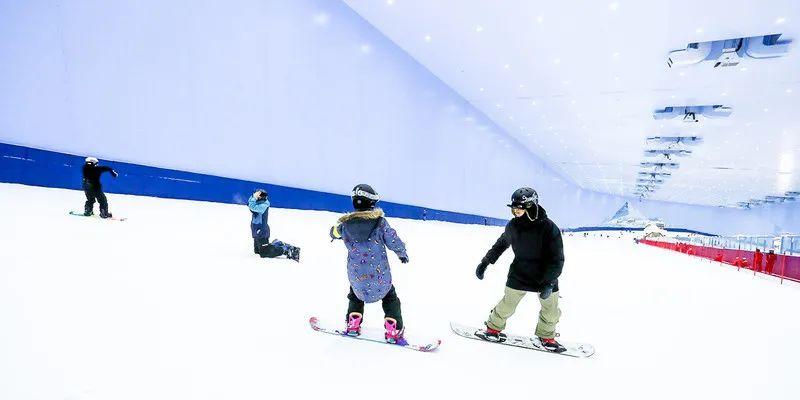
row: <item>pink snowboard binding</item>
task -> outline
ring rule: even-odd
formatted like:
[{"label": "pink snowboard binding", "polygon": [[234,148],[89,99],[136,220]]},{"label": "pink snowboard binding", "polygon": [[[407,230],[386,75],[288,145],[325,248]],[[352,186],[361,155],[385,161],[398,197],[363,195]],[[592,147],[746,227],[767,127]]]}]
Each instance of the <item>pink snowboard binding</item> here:
[{"label": "pink snowboard binding", "polygon": [[355,337],[360,335],[361,333],[362,314],[361,314],[355,312],[348,315],[348,319],[347,328],[345,332],[346,335]]},{"label": "pink snowboard binding", "polygon": [[385,339],[387,343],[402,345],[407,345],[407,341],[403,338],[404,332],[404,328],[399,330],[397,328],[396,321],[388,317],[385,321]]}]

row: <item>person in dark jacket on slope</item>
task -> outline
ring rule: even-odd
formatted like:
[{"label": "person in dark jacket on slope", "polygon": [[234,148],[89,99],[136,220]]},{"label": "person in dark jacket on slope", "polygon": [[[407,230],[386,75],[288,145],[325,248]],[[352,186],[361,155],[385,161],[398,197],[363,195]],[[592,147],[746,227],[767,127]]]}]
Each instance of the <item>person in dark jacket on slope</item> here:
[{"label": "person in dark jacket on slope", "polygon": [[119,174],[111,168],[106,166],[98,166],[99,162],[97,158],[91,157],[87,157],[82,168],[82,174],[83,176],[82,185],[86,198],[84,210],[84,215],[89,216],[93,215],[93,210],[95,199],[99,204],[100,218],[111,218],[112,214],[108,212],[108,204],[100,182],[100,177],[103,172],[109,172],[115,179]]},{"label": "person in dark jacket on slope", "polygon": [[514,253],[514,259],[510,266],[504,296],[491,312],[486,323],[485,340],[501,341],[501,331],[505,328],[507,319],[513,315],[521,299],[529,292],[538,292],[541,308],[535,334],[547,350],[561,353],[566,349],[555,340],[555,329],[561,315],[558,305],[559,292],[558,279],[562,271],[564,260],[561,232],[557,225],[547,217],[545,210],[538,203],[538,195],[535,190],[525,187],[517,190],[513,193],[511,207],[514,218],[509,221],[504,232],[481,261],[476,271],[476,276],[482,280],[489,264],[495,263],[505,250],[510,246]]}]

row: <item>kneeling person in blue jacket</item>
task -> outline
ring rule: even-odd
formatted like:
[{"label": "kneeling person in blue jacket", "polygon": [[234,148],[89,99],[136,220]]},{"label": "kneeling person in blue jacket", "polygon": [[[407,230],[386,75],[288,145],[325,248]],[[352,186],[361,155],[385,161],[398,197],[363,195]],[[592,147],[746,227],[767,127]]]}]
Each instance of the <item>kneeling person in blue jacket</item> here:
[{"label": "kneeling person in blue jacket", "polygon": [[252,215],[251,224],[251,229],[254,245],[254,253],[259,255],[263,258],[273,258],[285,255],[286,257],[299,262],[300,250],[299,248],[275,239],[270,244],[270,228],[268,224],[268,215],[270,203],[268,199],[268,195],[266,191],[262,189],[257,189],[247,202]]}]

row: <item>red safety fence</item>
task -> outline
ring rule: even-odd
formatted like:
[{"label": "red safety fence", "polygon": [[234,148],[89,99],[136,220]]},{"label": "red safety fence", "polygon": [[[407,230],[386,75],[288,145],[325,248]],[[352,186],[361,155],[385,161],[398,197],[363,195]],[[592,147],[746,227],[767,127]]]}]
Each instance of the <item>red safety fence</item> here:
[{"label": "red safety fence", "polygon": [[777,254],[761,253],[760,262],[756,262],[756,252],[747,250],[717,248],[678,242],[671,242],[648,240],[639,240],[640,243],[684,253],[730,265],[740,268],[744,268],[794,281],[800,282],[800,257]]}]

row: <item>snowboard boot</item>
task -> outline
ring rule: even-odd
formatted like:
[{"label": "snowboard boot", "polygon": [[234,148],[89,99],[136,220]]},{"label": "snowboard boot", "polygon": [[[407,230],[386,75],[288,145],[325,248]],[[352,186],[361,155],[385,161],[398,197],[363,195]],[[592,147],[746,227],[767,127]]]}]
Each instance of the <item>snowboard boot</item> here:
[{"label": "snowboard boot", "polygon": [[545,349],[552,352],[559,353],[566,351],[566,348],[560,344],[553,338],[545,338],[539,337],[540,342]]},{"label": "snowboard boot", "polygon": [[85,208],[83,215],[86,216],[92,216],[93,214],[93,207],[91,207],[87,205]]},{"label": "snowboard boot", "polygon": [[254,248],[254,253],[258,255],[260,254],[259,247],[260,249],[260,245],[257,238],[253,240]]},{"label": "snowboard boot", "polygon": [[391,344],[406,345],[407,343],[404,337],[404,328],[398,330],[396,324],[396,320],[389,318],[385,318],[385,338],[386,342]]},{"label": "snowboard boot", "polygon": [[361,331],[362,314],[355,312],[348,314],[347,327],[345,333],[347,336],[351,336],[355,337],[360,335]]},{"label": "snowboard boot", "polygon": [[485,330],[481,332],[479,330],[478,335],[479,337],[482,336],[482,339],[489,341],[495,342],[499,342],[504,341],[505,335],[500,332],[502,331],[491,328],[487,325]]},{"label": "snowboard boot", "polygon": [[112,218],[112,214],[108,212],[109,211],[105,209],[101,209],[100,212],[100,217],[104,219],[108,218]]},{"label": "snowboard boot", "polygon": [[300,248],[296,247],[290,247],[288,257],[293,260],[297,262],[299,262],[300,258]]}]

